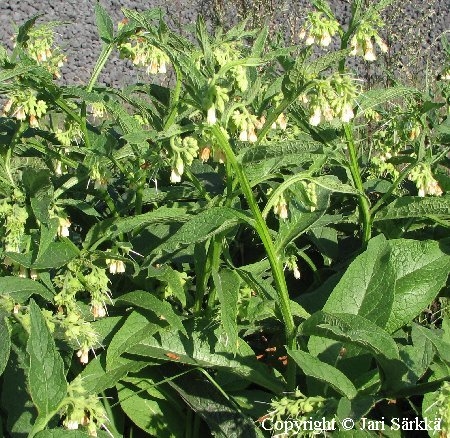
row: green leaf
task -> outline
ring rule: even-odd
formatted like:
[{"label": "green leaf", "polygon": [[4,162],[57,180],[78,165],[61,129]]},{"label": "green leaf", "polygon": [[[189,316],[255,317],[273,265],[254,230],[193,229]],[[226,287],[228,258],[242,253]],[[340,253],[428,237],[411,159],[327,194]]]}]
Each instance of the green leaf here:
[{"label": "green leaf", "polygon": [[195,412],[207,423],[213,435],[218,437],[239,438],[243,437],[254,438],[264,436],[251,419],[244,415],[228,397],[207,379],[199,373],[189,373],[169,382],[170,386],[174,388],[191,408]]},{"label": "green leaf", "polygon": [[326,383],[339,393],[350,399],[354,398],[357,394],[357,390],[353,384],[343,373],[332,366],[319,360],[319,359],[304,351],[287,349],[289,355],[297,364],[302,370],[305,375],[316,379]]},{"label": "green leaf", "polygon": [[429,329],[418,324],[414,324],[415,331],[419,333],[431,342],[436,350],[439,356],[446,362],[450,363],[450,343],[443,340],[441,336],[442,332],[435,330]]},{"label": "green leaf", "polygon": [[102,40],[107,43],[111,43],[114,37],[114,26],[112,21],[107,12],[98,1],[95,6],[95,13],[96,23],[98,30],[99,35]]},{"label": "green leaf", "polygon": [[43,255],[48,248],[50,244],[54,241],[59,225],[59,218],[54,218],[45,223],[41,223],[40,232],[40,239],[39,244],[38,253],[36,257],[38,259]]},{"label": "green leaf", "polygon": [[[162,323],[157,324],[154,322],[149,321],[147,317],[136,311],[132,311],[122,326],[117,332],[109,344],[107,351],[106,364],[106,369],[108,372],[128,363],[131,361],[122,357],[120,356],[133,346],[143,340],[151,336],[163,328]],[[144,362],[142,366],[147,366]]]},{"label": "green leaf", "polygon": [[71,438],[87,438],[90,436],[88,433],[81,430],[54,429],[50,429],[48,430],[44,430],[36,434],[34,438],[63,438],[67,436]]},{"label": "green leaf", "polygon": [[213,279],[220,305],[220,319],[232,353],[235,354],[238,346],[238,329],[237,325],[238,299],[240,284],[240,277],[236,272],[228,269],[223,269],[218,274],[216,270],[212,272]]},{"label": "green leaf", "polygon": [[379,105],[383,105],[396,99],[402,98],[406,96],[412,96],[418,92],[415,88],[400,86],[388,88],[374,88],[366,91],[358,96],[357,100],[358,104],[357,106],[359,114],[363,114],[367,109],[373,108]]},{"label": "green leaf", "polygon": [[441,289],[445,286],[450,269],[450,255],[442,250],[439,243],[435,241],[421,241],[402,239],[388,241],[391,252],[390,263],[394,267],[395,283],[395,290],[392,308],[386,327],[387,332],[392,333],[410,321],[426,308],[439,293]]},{"label": "green leaf", "polygon": [[186,214],[186,210],[182,208],[170,207],[172,208],[162,207],[154,211],[135,216],[117,219],[113,218],[107,219],[94,225],[88,232],[83,247],[88,248],[100,239],[106,237],[111,239],[123,233],[127,233],[133,231],[137,231],[142,228],[153,224],[157,224],[179,222],[185,222],[190,216]]},{"label": "green leaf", "polygon": [[124,382],[117,385],[118,395],[121,407],[125,413],[134,423],[151,436],[165,438],[175,438],[184,436],[185,430],[185,422],[182,411],[173,408],[177,405],[166,397],[164,390],[160,387],[151,387],[147,386],[144,391],[134,385]]},{"label": "green leaf", "polygon": [[243,165],[267,160],[273,158],[285,159],[288,156],[296,157],[296,156],[308,153],[316,153],[323,152],[323,144],[314,140],[308,134],[301,134],[297,141],[272,142],[267,145],[260,145],[256,147],[253,146],[245,149],[238,156],[237,158]]},{"label": "green leaf", "polygon": [[8,362],[10,353],[11,345],[11,332],[6,315],[3,311],[0,311],[0,340],[1,338],[0,347],[0,375],[2,375],[5,369]]},{"label": "green leaf", "polygon": [[9,276],[11,277],[0,277],[0,295],[10,296],[16,303],[25,303],[31,295],[36,294],[40,295],[48,301],[53,301],[53,294],[39,282],[24,278]]},{"label": "green leaf", "polygon": [[284,386],[282,382],[273,370],[258,362],[252,349],[241,338],[234,358],[226,341],[220,330],[212,328],[210,319],[204,321],[200,320],[196,322],[192,320],[185,321],[185,326],[188,333],[188,338],[181,338],[174,329],[162,330],[153,336],[148,336],[139,343],[129,348],[127,352],[160,360],[173,360],[177,362],[207,368],[213,368],[226,369],[274,392],[281,392]]},{"label": "green leaf", "polygon": [[358,315],[354,315],[345,313],[330,313],[319,311],[312,315],[300,327],[300,332],[305,335],[314,335],[360,346],[369,351],[374,355],[376,359],[382,358],[391,359],[399,359],[399,354],[397,345],[390,335],[384,330],[369,320]]},{"label": "green leaf", "polygon": [[450,217],[450,198],[449,194],[444,196],[436,197],[421,197],[405,196],[397,199],[375,214],[374,221],[411,218],[424,218],[428,216],[445,217]]},{"label": "green leaf", "polygon": [[123,379],[129,372],[138,371],[140,367],[134,363],[130,362],[112,369],[106,370],[106,366],[104,363],[105,355],[103,354],[97,356],[89,362],[80,374],[82,379],[84,388],[87,390],[88,394],[92,394],[95,395],[115,386],[119,380]]},{"label": "green leaf", "polygon": [[116,300],[116,304],[124,303],[126,304],[130,304],[143,309],[149,310],[155,314],[159,318],[166,320],[170,325],[178,330],[182,333],[187,336],[187,333],[182,323],[180,316],[175,313],[172,307],[168,302],[160,300],[149,292],[143,291],[134,291],[121,296],[121,297]]},{"label": "green leaf", "polygon": [[245,222],[253,224],[253,220],[243,212],[229,207],[213,207],[196,215],[186,223],[170,238],[157,248],[157,251],[173,252],[181,246],[192,244],[203,241],[215,235],[231,228],[241,222]]},{"label": "green leaf", "polygon": [[80,251],[70,240],[66,239],[60,242],[53,242],[49,244],[47,248],[35,261],[31,266],[32,268],[37,269],[47,269],[58,268],[65,265],[73,259],[78,256]]},{"label": "green leaf", "polygon": [[369,241],[367,250],[361,254],[352,262],[331,294],[323,309],[325,312],[336,313],[347,313],[361,316],[375,323],[381,327],[385,327],[391,313],[392,304],[394,299],[395,283],[396,278],[394,269],[390,260],[390,246],[383,236],[379,235]]},{"label": "green leaf", "polygon": [[[310,207],[302,204],[296,200],[289,201],[289,215],[288,219],[284,221],[280,220],[280,227],[275,242],[276,251],[280,252],[291,242],[311,228],[325,213],[329,206],[330,194],[329,190],[318,187],[316,188],[317,200],[315,210],[311,211]],[[291,191],[295,190],[296,184],[290,187]]]},{"label": "green leaf", "polygon": [[[156,278],[161,281],[166,282],[169,289],[172,295],[178,299],[183,307],[187,306],[186,305],[186,294],[184,289],[184,285],[182,281],[181,273],[172,268],[166,264],[165,264],[155,268],[150,265],[148,269],[147,274],[149,278]],[[197,262],[196,265],[197,268]]]},{"label": "green leaf", "polygon": [[28,380],[29,390],[33,401],[41,418],[47,418],[56,413],[67,392],[67,383],[65,377],[63,361],[56,349],[54,340],[40,309],[34,301],[30,300],[29,308],[30,310],[30,333],[26,348],[30,358]]}]

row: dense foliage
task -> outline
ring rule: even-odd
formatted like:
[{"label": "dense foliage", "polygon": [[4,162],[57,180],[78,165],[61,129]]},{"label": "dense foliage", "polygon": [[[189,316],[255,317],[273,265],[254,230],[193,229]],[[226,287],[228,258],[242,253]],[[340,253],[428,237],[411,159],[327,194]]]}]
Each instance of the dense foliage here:
[{"label": "dense foliage", "polygon": [[[80,86],[61,85],[58,79],[66,56],[54,43],[55,23],[40,23],[35,16],[19,28],[12,53],[0,47],[0,89],[5,101],[0,126],[0,231],[1,235],[0,322],[1,421],[5,437],[114,436],[197,437],[201,436],[238,437],[333,435],[401,437],[425,423],[431,436],[450,436],[450,321],[447,305],[450,241],[449,155],[450,137],[450,65],[421,89],[391,81],[391,86],[368,89],[350,70],[354,59],[375,63],[390,50],[381,36],[383,24],[380,15],[389,0],[362,9],[362,0],[353,0],[351,22],[343,28],[324,0],[314,0],[296,46],[286,46],[280,38],[269,37],[268,29],[246,30],[246,23],[211,35],[201,17],[190,39],[168,29],[159,9],[140,13],[124,9],[125,19],[116,27],[102,7],[96,5],[96,20],[103,48],[88,84]],[[115,49],[136,68],[147,70],[149,80],[118,89],[98,85],[98,77]],[[162,75],[173,75],[169,86],[160,85]],[[449,44],[442,41],[450,60]]]}]

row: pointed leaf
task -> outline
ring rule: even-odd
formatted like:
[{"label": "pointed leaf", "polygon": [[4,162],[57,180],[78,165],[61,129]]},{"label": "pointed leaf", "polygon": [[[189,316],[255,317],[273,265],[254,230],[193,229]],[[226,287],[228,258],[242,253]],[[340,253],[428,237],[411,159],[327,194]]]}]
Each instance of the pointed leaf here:
[{"label": "pointed leaf", "polygon": [[5,295],[9,296],[17,303],[25,303],[31,295],[36,294],[40,295],[48,301],[53,301],[53,294],[39,282],[24,278],[10,276],[8,277],[0,277],[0,295]]},{"label": "pointed leaf", "polygon": [[124,303],[127,305],[131,304],[136,307],[148,310],[154,313],[159,318],[166,320],[170,326],[174,327],[187,336],[187,333],[182,323],[180,316],[175,313],[169,303],[161,300],[150,293],[145,291],[134,291],[121,296],[121,297],[116,300],[116,304]]},{"label": "pointed leaf", "polygon": [[112,21],[106,10],[104,8],[98,1],[95,6],[95,17],[99,35],[102,40],[107,43],[111,43],[114,37],[114,26]]},{"label": "pointed leaf", "polygon": [[357,390],[353,384],[341,371],[330,365],[321,361],[315,357],[304,351],[287,349],[288,354],[298,365],[306,376],[312,377],[328,384],[337,392],[350,399],[354,398],[357,394]]},{"label": "pointed leaf", "polygon": [[8,362],[10,353],[11,345],[11,332],[6,315],[3,311],[0,311],[0,340],[1,338],[0,347],[0,376],[2,375],[5,369]]},{"label": "pointed leaf", "polygon": [[27,344],[27,349],[30,359],[30,364],[28,378],[29,390],[40,417],[48,417],[56,413],[67,392],[67,383],[65,377],[63,361],[56,349],[55,343],[53,337],[39,308],[35,302],[31,300],[29,305],[30,313],[30,333]]},{"label": "pointed leaf", "polygon": [[234,271],[224,269],[219,272],[213,271],[212,275],[220,304],[220,310],[221,322],[230,347],[231,352],[235,355],[238,344],[238,329],[237,325],[238,299],[240,284],[240,276]]}]

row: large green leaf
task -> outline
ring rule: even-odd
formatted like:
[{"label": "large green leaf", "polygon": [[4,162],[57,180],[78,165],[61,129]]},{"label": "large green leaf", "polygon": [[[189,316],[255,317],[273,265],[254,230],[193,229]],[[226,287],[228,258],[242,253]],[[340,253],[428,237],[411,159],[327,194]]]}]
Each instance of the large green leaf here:
[{"label": "large green leaf", "polygon": [[169,383],[180,395],[186,402],[208,425],[214,436],[225,438],[239,438],[243,437],[254,438],[264,436],[251,419],[244,415],[228,397],[207,379],[199,373],[192,373],[178,378],[169,382]]},{"label": "large green leaf", "polygon": [[397,219],[421,218],[430,216],[441,217],[450,217],[450,196],[446,195],[439,197],[421,197],[405,196],[397,199],[377,212],[374,218],[374,221]]},{"label": "large green leaf", "polygon": [[31,295],[36,294],[41,296],[49,301],[53,301],[53,294],[39,282],[24,278],[10,276],[8,277],[0,277],[0,295],[9,295],[16,303],[23,303],[27,301]]},{"label": "large green leaf", "polygon": [[117,388],[120,404],[124,412],[134,423],[151,436],[165,438],[175,438],[184,436],[185,421],[181,410],[173,409],[177,406],[167,398],[165,392],[158,386],[141,388],[128,382],[118,383]]},{"label": "large green leaf", "polygon": [[27,351],[29,355],[30,364],[28,378],[28,384],[30,393],[33,401],[38,411],[40,418],[47,418],[56,413],[67,392],[67,383],[65,377],[63,361],[56,349],[55,343],[53,337],[39,308],[35,302],[31,300],[29,305],[30,313],[30,333],[27,344]]},{"label": "large green leaf", "polygon": [[11,336],[10,329],[6,315],[1,309],[0,312],[0,340],[1,338],[0,347],[0,375],[3,374],[9,359],[10,352],[11,346]]},{"label": "large green leaf", "polygon": [[127,352],[160,360],[172,360],[181,363],[208,368],[226,369],[248,380],[276,392],[282,391],[284,387],[282,380],[275,372],[256,360],[253,350],[241,338],[234,357],[225,337],[214,327],[210,321],[200,321],[186,320],[185,325],[189,337],[180,337],[177,331],[173,329],[162,330],[155,335],[150,335],[145,339],[129,348]]},{"label": "large green leaf", "polygon": [[132,305],[136,307],[152,311],[158,317],[165,320],[173,327],[177,329],[182,333],[187,336],[185,329],[182,323],[181,317],[175,313],[171,305],[167,301],[162,301],[149,292],[143,291],[134,291],[121,296],[116,301],[117,304],[123,303]]},{"label": "large green leaf", "polygon": [[331,294],[323,309],[325,312],[336,313],[346,313],[359,315],[371,321],[384,328],[390,316],[392,306],[394,299],[395,283],[396,275],[390,259],[390,248],[388,243],[382,235],[370,240],[367,250],[361,254],[352,262]]},{"label": "large green leaf", "polygon": [[220,304],[220,310],[221,322],[230,347],[230,349],[233,354],[236,352],[238,345],[238,330],[237,323],[238,301],[240,282],[240,276],[234,271],[224,269],[218,273],[215,271],[212,273],[217,294]]},{"label": "large green leaf", "polygon": [[136,311],[132,311],[122,326],[114,336],[109,345],[107,350],[106,365],[106,369],[108,372],[127,364],[131,361],[120,356],[133,346],[146,338],[151,336],[163,327],[163,323],[162,321],[158,324],[154,321],[149,321],[148,317]]},{"label": "large green leaf", "polygon": [[114,26],[112,21],[107,12],[101,4],[98,1],[95,6],[95,17],[99,35],[102,40],[107,43],[111,43],[113,39],[114,35]]},{"label": "large green leaf", "polygon": [[314,335],[360,346],[369,351],[378,359],[382,362],[386,359],[394,360],[399,358],[399,353],[397,345],[391,336],[384,330],[369,320],[361,316],[345,313],[330,313],[319,311],[303,322],[300,328],[300,333],[306,335]]},{"label": "large green leaf", "polygon": [[300,350],[294,350],[288,349],[288,354],[298,365],[306,376],[312,377],[326,383],[339,393],[350,399],[354,398],[357,394],[357,390],[351,381],[340,371],[334,367],[322,361],[308,353]]},{"label": "large green leaf", "polygon": [[32,268],[37,269],[49,269],[58,268],[65,265],[74,258],[78,256],[80,252],[79,250],[70,240],[66,239],[66,240],[59,242],[53,242],[48,245],[47,249],[41,254],[38,257],[31,266]]},{"label": "large green leaf", "polygon": [[246,214],[242,211],[227,207],[213,207],[196,215],[181,227],[177,232],[156,249],[160,251],[172,252],[181,246],[192,244],[203,241],[219,233],[229,229],[241,222],[245,222],[253,224],[253,220]]},{"label": "large green leaf", "polygon": [[100,239],[113,238],[120,234],[138,230],[152,224],[156,224],[178,222],[184,222],[191,216],[186,214],[186,210],[182,208],[170,207],[161,207],[156,210],[139,215],[135,215],[131,217],[119,218],[110,218],[96,224],[88,231],[83,246],[88,248]]},{"label": "large green leaf", "polygon": [[386,325],[386,330],[391,333],[410,321],[429,305],[446,283],[450,268],[450,255],[442,250],[439,243],[435,241],[420,241],[403,239],[389,240],[389,246],[391,250],[390,264],[394,267],[395,283],[395,292],[390,315]]}]

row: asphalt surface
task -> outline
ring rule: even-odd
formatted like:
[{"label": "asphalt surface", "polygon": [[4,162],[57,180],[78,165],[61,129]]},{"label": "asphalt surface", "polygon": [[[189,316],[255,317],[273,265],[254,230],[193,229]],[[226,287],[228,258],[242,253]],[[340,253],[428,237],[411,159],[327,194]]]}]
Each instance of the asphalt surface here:
[{"label": "asphalt surface", "polygon": [[[68,61],[62,71],[62,81],[71,84],[80,84],[85,82],[90,74],[100,51],[101,43],[97,34],[94,13],[95,0],[69,0],[65,1],[37,0],[24,0],[18,1],[0,0],[0,40],[4,46],[11,47],[11,38],[14,33],[15,26],[21,24],[34,14],[44,14],[38,21],[59,21],[64,23],[58,30],[60,43],[66,50]],[[165,12],[170,25],[182,32],[188,32],[198,14],[203,14],[211,25],[221,20],[226,23],[234,22],[245,15],[255,21],[263,21],[266,17],[272,31],[281,30],[287,38],[295,38],[309,4],[307,0],[158,0],[101,0],[102,4],[110,13],[115,23],[122,19],[121,7],[142,10],[152,7],[160,7]],[[422,71],[427,63],[432,66],[433,74],[437,73],[444,62],[440,35],[447,32],[450,40],[450,0],[397,0],[397,6],[393,6],[382,15],[388,25],[384,32],[384,37],[389,40],[392,51],[392,60],[407,74]],[[122,86],[146,76],[143,71],[134,68],[128,63],[114,55],[98,80],[107,85]],[[348,19],[350,12],[350,0],[331,0],[330,4],[339,20],[345,23]],[[258,9],[257,4],[266,5]]]}]

